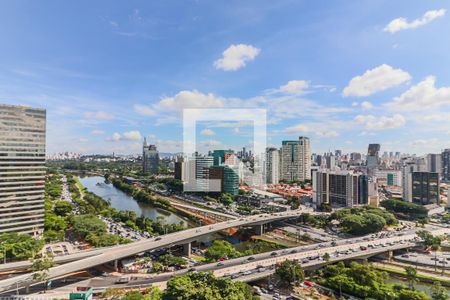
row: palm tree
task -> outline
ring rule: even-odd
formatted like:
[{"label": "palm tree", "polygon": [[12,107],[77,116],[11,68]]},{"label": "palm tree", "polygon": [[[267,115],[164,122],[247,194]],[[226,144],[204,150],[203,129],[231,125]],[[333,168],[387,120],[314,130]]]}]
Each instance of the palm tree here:
[{"label": "palm tree", "polygon": [[414,267],[408,266],[405,267],[406,277],[408,282],[411,289],[414,289],[414,284],[418,282],[417,270]]}]

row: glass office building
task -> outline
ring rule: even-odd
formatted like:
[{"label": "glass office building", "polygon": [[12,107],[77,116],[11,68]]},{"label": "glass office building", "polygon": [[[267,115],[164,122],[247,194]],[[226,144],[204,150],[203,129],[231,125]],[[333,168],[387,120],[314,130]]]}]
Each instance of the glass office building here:
[{"label": "glass office building", "polygon": [[436,204],[440,204],[439,193],[439,174],[436,172],[412,172],[412,202],[421,205]]}]

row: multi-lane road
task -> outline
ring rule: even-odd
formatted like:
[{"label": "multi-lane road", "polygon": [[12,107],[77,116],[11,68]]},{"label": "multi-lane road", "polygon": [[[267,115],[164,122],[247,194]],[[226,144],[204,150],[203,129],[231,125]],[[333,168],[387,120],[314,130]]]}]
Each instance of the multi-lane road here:
[{"label": "multi-lane road", "polygon": [[[300,210],[279,213],[255,215],[222,222],[210,225],[193,228],[165,235],[157,238],[147,239],[128,244],[111,247],[92,251],[88,257],[80,258],[78,260],[54,267],[49,270],[49,278],[57,278],[68,274],[100,265],[127,257],[147,251],[178,245],[190,243],[202,236],[234,227],[260,225],[271,222],[299,216],[304,211]],[[0,292],[15,288],[18,282],[22,285],[34,283],[33,274],[32,273],[14,277],[0,281]],[[81,253],[77,255],[84,256],[85,255]]]},{"label": "multi-lane road", "polygon": [[[120,284],[121,287],[132,287],[150,285],[156,285],[164,288],[166,282],[172,277],[182,275],[191,271],[213,272],[217,276],[228,276],[235,280],[244,281],[251,281],[266,277],[274,272],[274,266],[286,260],[298,260],[304,268],[316,267],[326,263],[323,257],[325,253],[329,254],[330,258],[329,262],[358,258],[365,258],[392,250],[396,250],[411,247],[415,245],[418,239],[414,230],[410,230],[403,232],[396,232],[392,233],[387,237],[381,238],[377,235],[371,235],[364,237],[345,239],[333,242],[327,242],[305,246],[300,246],[272,252],[267,252],[255,255],[242,257],[221,262],[202,265],[194,268],[175,271],[156,275],[136,276],[130,275],[128,282]],[[102,277],[89,280],[89,285],[94,287],[94,289],[100,291],[113,286],[119,286],[117,283],[118,277]],[[449,234],[450,229],[440,227],[431,229],[431,232],[436,235]]]}]

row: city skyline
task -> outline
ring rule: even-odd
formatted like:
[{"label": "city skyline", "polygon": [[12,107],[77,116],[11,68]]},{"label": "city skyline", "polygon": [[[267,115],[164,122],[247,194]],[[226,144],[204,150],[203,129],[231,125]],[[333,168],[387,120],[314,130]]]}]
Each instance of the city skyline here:
[{"label": "city skyline", "polygon": [[[144,136],[162,152],[182,152],[182,130],[180,122],[180,110],[191,107],[214,108],[247,107],[266,108],[268,112],[268,146],[281,147],[281,141],[306,136],[310,138],[312,152],[319,153],[337,149],[347,152],[365,152],[368,143],[381,143],[381,151],[398,151],[417,154],[438,153],[448,147],[449,133],[450,75],[446,66],[450,42],[443,37],[450,22],[447,13],[450,4],[443,2],[401,2],[339,1],[324,8],[319,4],[286,1],[275,3],[266,2],[259,5],[217,4],[213,6],[206,2],[192,1],[164,7],[154,3],[141,4],[127,3],[108,8],[98,1],[87,11],[82,4],[61,5],[49,2],[25,5],[19,2],[2,5],[1,16],[4,46],[0,51],[2,64],[0,102],[8,104],[22,104],[47,109],[48,154],[66,151],[85,153],[112,153],[131,154],[140,153]],[[220,141],[223,149],[247,146],[241,141],[246,138],[245,123],[233,126],[205,127],[200,132],[200,141],[210,145]],[[14,20],[15,27],[6,26]],[[38,48],[43,51],[29,51]]]}]

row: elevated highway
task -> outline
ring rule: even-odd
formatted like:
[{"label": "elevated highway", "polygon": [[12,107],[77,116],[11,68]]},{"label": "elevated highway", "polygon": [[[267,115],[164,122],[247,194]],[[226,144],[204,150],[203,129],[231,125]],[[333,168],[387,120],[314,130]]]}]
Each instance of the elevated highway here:
[{"label": "elevated highway", "polygon": [[[193,228],[182,231],[169,234],[156,238],[142,240],[133,243],[95,250],[99,252],[93,252],[87,257],[81,258],[74,258],[78,260],[54,267],[49,270],[49,279],[61,277],[65,275],[107,263],[112,262],[147,251],[178,245],[188,245],[190,248],[190,243],[198,239],[199,237],[234,227],[249,226],[257,226],[261,227],[265,224],[275,221],[298,217],[304,211],[300,210],[295,210],[279,213],[255,215],[227,221],[200,227]],[[24,286],[37,283],[33,278],[33,273],[13,277],[0,281],[0,292],[15,288],[18,286]]]},{"label": "elevated highway", "polygon": [[[296,260],[300,262],[303,268],[308,269],[320,267],[326,264],[344,260],[355,259],[362,259],[383,253],[415,246],[417,237],[413,229],[409,233],[381,239],[365,240],[362,238],[356,238],[341,240],[334,246],[329,242],[305,246],[300,246],[287,249],[247,256],[216,263],[207,264],[196,267],[194,271],[200,271],[204,272],[211,271],[218,277],[229,276],[235,280],[247,282],[254,281],[268,276],[274,273],[276,265],[286,260]],[[120,287],[138,287],[154,285],[165,289],[166,282],[172,277],[186,274],[190,270],[182,270],[155,275],[146,275],[143,277],[136,277]],[[114,286],[118,277],[103,277],[89,280],[89,285],[94,287],[95,291],[101,291]],[[450,234],[450,229],[441,228],[432,230],[433,235]],[[323,256],[326,252],[330,255],[330,260],[327,262],[323,260]]]}]

